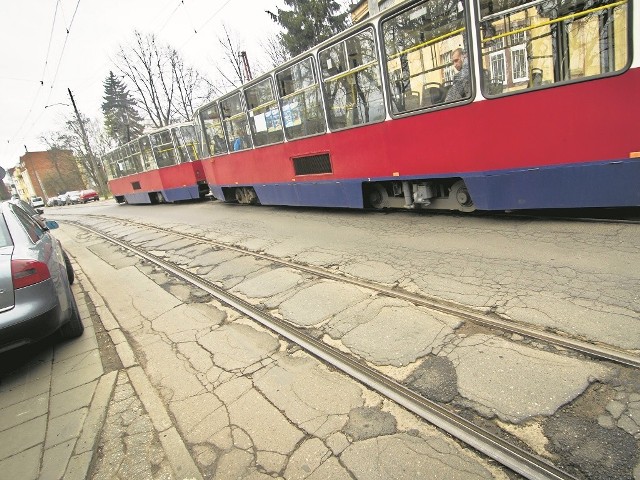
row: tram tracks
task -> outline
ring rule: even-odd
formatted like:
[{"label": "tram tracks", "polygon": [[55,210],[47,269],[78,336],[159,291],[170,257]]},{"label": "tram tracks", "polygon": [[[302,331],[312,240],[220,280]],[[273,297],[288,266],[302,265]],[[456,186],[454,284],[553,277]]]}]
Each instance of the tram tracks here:
[{"label": "tram tracks", "polygon": [[[164,229],[152,224],[124,219],[117,219],[118,222],[135,227],[149,229],[208,244],[216,248],[234,252],[312,275],[318,278],[340,282],[367,289],[388,297],[406,301],[433,311],[449,315],[470,323],[509,334],[516,334],[560,348],[567,349],[587,356],[591,358],[640,369],[640,355],[609,345],[596,343],[545,330],[515,321],[501,318],[494,314],[479,312],[454,303],[411,293],[342,274],[335,273],[325,269],[293,262],[261,253],[251,251],[193,234]],[[115,220],[109,217],[110,222]]]},{"label": "tram tracks", "polygon": [[[77,226],[151,263],[185,282],[206,292],[219,301],[287,339],[323,361],[329,364],[393,401],[430,423],[524,477],[532,479],[571,479],[575,478],[544,459],[527,451],[479,426],[433,401],[420,396],[410,389],[378,371],[352,355],[341,351],[305,332],[287,321],[273,316],[247,301],[219,287],[213,283],[183,268],[122,240],[78,222],[71,222]],[[181,236],[196,238],[202,242],[201,238],[187,234]],[[314,272],[316,268],[308,267],[308,273]],[[357,283],[363,287],[367,282]],[[144,228],[157,228],[150,225]],[[236,250],[246,253],[241,248]],[[256,254],[261,257],[267,256]]]}]

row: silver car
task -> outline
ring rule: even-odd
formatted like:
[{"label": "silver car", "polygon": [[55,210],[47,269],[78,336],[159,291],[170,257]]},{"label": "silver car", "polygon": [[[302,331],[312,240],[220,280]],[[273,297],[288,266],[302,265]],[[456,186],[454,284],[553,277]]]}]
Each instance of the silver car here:
[{"label": "silver car", "polygon": [[74,273],[70,262],[59,241],[49,233],[49,229],[57,228],[57,224],[51,221],[39,222],[17,203],[3,202],[0,206],[0,353],[37,341],[55,332],[63,338],[71,338],[80,336],[84,329],[70,285],[74,282]]}]

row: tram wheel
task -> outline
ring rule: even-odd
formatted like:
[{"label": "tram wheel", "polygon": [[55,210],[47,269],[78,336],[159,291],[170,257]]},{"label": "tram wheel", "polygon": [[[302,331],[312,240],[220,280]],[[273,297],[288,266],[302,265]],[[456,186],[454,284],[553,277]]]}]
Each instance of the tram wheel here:
[{"label": "tram wheel", "polygon": [[463,180],[459,180],[452,185],[450,192],[450,198],[454,198],[458,206],[458,210],[464,212],[472,212],[476,210],[476,208]]},{"label": "tram wheel", "polygon": [[381,209],[389,207],[389,198],[388,193],[384,187],[380,184],[375,183],[368,186],[366,190],[366,201],[372,208],[377,209]]}]

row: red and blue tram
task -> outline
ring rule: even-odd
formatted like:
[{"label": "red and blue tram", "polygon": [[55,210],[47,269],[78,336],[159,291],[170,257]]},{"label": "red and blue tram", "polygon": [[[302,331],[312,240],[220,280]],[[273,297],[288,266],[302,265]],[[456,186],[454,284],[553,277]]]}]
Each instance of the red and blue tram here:
[{"label": "red and blue tram", "polygon": [[460,211],[629,206],[640,206],[640,130],[637,115],[640,103],[639,14],[630,0],[423,0],[406,2],[352,28],[254,81],[199,108],[194,120],[201,131],[204,156],[202,163],[211,192],[218,200],[259,204],[335,207],[395,207],[449,209]]},{"label": "red and blue tram", "polygon": [[202,199],[209,193],[209,189],[199,155],[198,135],[193,124],[178,124],[161,128],[135,139],[122,146],[111,151],[103,157],[103,163],[107,172],[109,188],[118,203],[141,204],[172,202],[197,199]]}]

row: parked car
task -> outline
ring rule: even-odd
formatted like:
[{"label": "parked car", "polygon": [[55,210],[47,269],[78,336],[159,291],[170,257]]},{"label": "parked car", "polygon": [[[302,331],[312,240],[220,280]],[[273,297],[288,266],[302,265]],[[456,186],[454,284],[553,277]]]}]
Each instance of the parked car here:
[{"label": "parked car", "polygon": [[30,200],[30,203],[32,207],[36,208],[40,208],[45,206],[45,204],[42,198],[37,196],[32,196]]},{"label": "parked car", "polygon": [[65,205],[76,204],[80,202],[80,191],[70,191],[65,193],[64,193],[59,196],[59,204],[61,205]]},{"label": "parked car", "polygon": [[11,201],[0,204],[0,292],[0,353],[40,340],[56,331],[63,338],[71,338],[80,336],[84,329],[71,288],[74,278],[73,268],[59,241],[50,233],[50,229],[57,228],[57,222],[46,221],[44,228],[25,210],[17,203]]},{"label": "parked car", "polygon": [[99,201],[99,196],[97,192],[95,190],[91,189],[86,189],[88,190],[84,190],[80,191],[79,198],[79,202],[82,203],[86,203],[89,201]]}]

